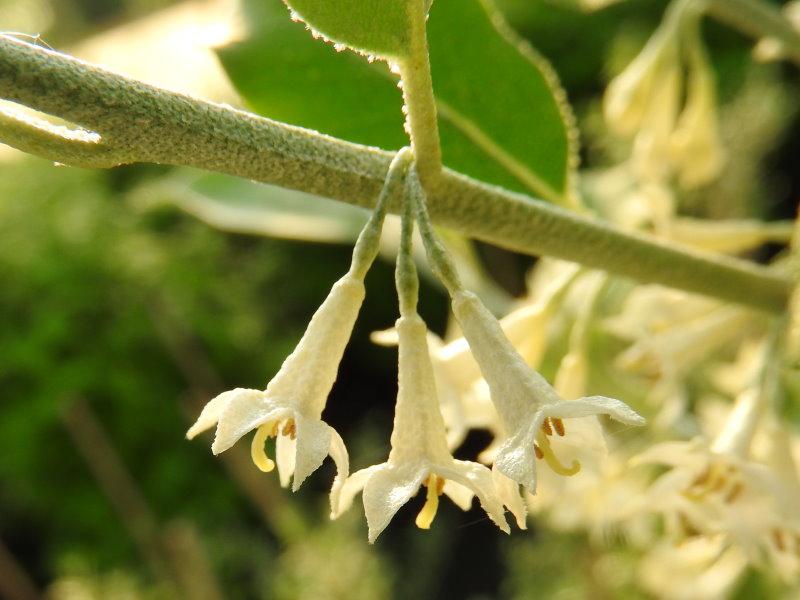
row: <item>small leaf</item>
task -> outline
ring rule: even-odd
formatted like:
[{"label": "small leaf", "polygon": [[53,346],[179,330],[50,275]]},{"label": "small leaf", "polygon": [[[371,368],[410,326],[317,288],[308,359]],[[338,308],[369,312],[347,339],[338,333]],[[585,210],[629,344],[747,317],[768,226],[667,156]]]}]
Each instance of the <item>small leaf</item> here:
[{"label": "small leaf", "polygon": [[410,31],[409,5],[416,0],[284,0],[291,10],[294,18],[304,21],[314,32],[334,42],[365,54],[385,58],[396,58],[408,54]]},{"label": "small leaf", "polygon": [[[428,34],[434,90],[442,121],[447,121],[472,143],[464,146],[462,140],[442,134],[443,162],[457,170],[487,169],[486,157],[513,177],[515,184],[510,187],[533,193],[552,202],[566,202],[577,163],[577,134],[572,113],[554,70],[543,57],[511,30],[490,0],[438,0],[433,5],[428,22]],[[478,177],[494,182],[489,174]]]}]

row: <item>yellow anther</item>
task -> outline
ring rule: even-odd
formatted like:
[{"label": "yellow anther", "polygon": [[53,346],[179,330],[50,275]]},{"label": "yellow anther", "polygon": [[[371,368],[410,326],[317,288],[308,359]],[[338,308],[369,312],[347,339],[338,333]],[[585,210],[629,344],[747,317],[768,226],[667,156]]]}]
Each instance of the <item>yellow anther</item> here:
[{"label": "yellow anther", "polygon": [[544,455],[541,449],[539,448],[538,444],[534,443],[534,450],[535,454],[538,459],[543,459]]},{"label": "yellow anther", "polygon": [[545,418],[542,423],[542,429],[546,435],[552,435],[553,431],[550,424],[550,420],[549,418]]},{"label": "yellow anther", "polygon": [[565,427],[561,418],[552,418],[552,422],[557,434],[562,438],[565,434]]},{"label": "yellow anther", "polygon": [[[572,476],[576,474],[580,471],[581,466],[579,460],[573,460],[571,466],[567,467],[561,463],[555,455],[550,445],[549,439],[545,436],[538,437],[538,445],[539,451],[547,464],[557,474],[565,476]],[[540,454],[537,451],[537,456]],[[536,445],[534,449],[536,452]]]},{"label": "yellow anther", "polygon": [[427,486],[426,502],[418,515],[415,521],[416,526],[422,529],[429,529],[435,517],[438,507],[440,494],[444,484],[444,479],[440,478],[433,474],[430,474],[426,482],[423,484]]},{"label": "yellow anther", "polygon": [[296,437],[296,422],[292,419],[286,420],[286,422],[282,430],[282,434],[289,437],[294,440]]},{"label": "yellow anther", "polygon": [[265,442],[275,428],[268,423],[259,426],[253,438],[251,445],[251,457],[254,464],[263,472],[270,472],[275,468],[275,464],[267,455],[265,449]]},{"label": "yellow anther", "polygon": [[724,499],[725,503],[731,504],[736,500],[743,490],[744,486],[742,482],[736,482],[727,494]]},{"label": "yellow anther", "polygon": [[784,540],[783,531],[775,527],[772,532],[773,541],[776,547],[782,552],[786,552],[786,545]]}]

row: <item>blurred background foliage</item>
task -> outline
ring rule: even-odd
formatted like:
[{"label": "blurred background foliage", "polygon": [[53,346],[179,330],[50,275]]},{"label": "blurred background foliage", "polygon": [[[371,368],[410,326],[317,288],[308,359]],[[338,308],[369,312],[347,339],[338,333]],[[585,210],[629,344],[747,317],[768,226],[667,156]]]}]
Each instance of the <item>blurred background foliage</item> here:
[{"label": "blurred background foliage", "polygon": [[[434,529],[424,533],[411,526],[418,502],[404,508],[375,547],[367,546],[363,516],[355,509],[338,522],[328,522],[325,489],[333,473],[328,464],[295,495],[278,487],[276,478],[258,473],[241,447],[213,459],[206,440],[187,444],[182,434],[205,401],[225,388],[263,386],[295,345],[308,319],[349,260],[349,243],[366,217],[362,210],[221,176],[143,165],[98,172],[69,168],[0,148],[0,517],[0,590],[17,599],[47,593],[53,598],[637,598],[630,558],[620,542],[609,541],[612,552],[598,557],[580,534],[553,533],[532,523],[531,531],[502,536],[478,514],[443,505]],[[327,108],[310,86],[298,93],[291,65],[272,65],[263,48],[275,43],[258,35],[269,22],[245,22],[260,0],[250,0],[243,14],[235,1],[101,0],[0,0],[0,29],[42,34],[40,41],[146,80],[219,101],[245,106],[210,47],[224,45],[221,55],[242,94],[270,83],[278,97],[248,104],[268,115],[322,123],[339,120],[341,135],[368,135],[394,146],[402,144],[402,131],[383,132],[378,124],[347,122],[347,102]],[[724,176],[690,205],[703,215],[790,217],[800,191],[800,127],[788,92],[799,83],[796,69],[752,63],[748,40],[711,22],[704,29],[717,74],[725,136],[731,161]],[[660,19],[665,3],[655,0],[623,1],[597,12],[584,11],[577,0],[499,0],[510,23],[554,64],[578,116],[582,137],[581,159],[585,167],[607,167],[625,152],[603,130],[597,103],[605,85],[636,53]],[[354,469],[384,459],[397,377],[394,350],[371,345],[369,333],[393,324],[396,312],[391,265],[379,262],[368,277],[368,295],[325,417],[347,439]],[[482,292],[498,310],[523,291],[528,259],[480,245],[476,251],[452,239]],[[421,311],[434,330],[444,332],[447,303],[437,287],[424,283]],[[770,593],[766,583],[750,577],[740,591],[741,598]],[[458,455],[472,458],[487,440],[474,432]],[[370,102],[380,115],[401,124],[398,114]],[[320,60],[350,59],[321,46]],[[293,58],[292,46],[283,46],[284,62]]]}]

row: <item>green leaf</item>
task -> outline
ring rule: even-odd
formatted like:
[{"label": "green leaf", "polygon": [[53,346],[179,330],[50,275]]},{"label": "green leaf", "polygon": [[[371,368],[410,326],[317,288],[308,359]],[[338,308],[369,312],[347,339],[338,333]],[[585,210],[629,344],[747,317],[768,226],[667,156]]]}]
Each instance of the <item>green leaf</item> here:
[{"label": "green leaf", "polygon": [[478,167],[482,158],[475,150],[480,150],[530,191],[550,201],[562,202],[570,192],[571,176],[577,162],[577,137],[574,131],[573,118],[555,73],[545,59],[511,30],[489,0],[439,0],[433,5],[428,22],[428,33],[434,89],[442,120],[446,121],[472,142],[469,153],[458,149],[459,140],[442,136],[443,154],[448,166],[467,172]]},{"label": "green leaf", "polygon": [[[572,115],[556,78],[548,63],[514,36],[488,4],[477,0],[437,0],[433,5],[428,23],[434,90],[440,113],[440,134],[445,165],[483,181],[559,203],[567,203],[578,153]],[[255,111],[266,116],[359,143],[387,148],[400,148],[409,142],[403,129],[402,100],[396,78],[383,63],[368,63],[352,53],[336,53],[327,45],[314,40],[299,26],[289,20],[279,0],[254,0],[248,5],[250,22],[259,25],[249,39],[219,50],[220,57],[235,86]]]},{"label": "green leaf", "polygon": [[408,54],[410,30],[409,5],[416,0],[283,0],[293,10],[293,18],[303,20],[314,32],[334,42],[366,54],[386,58],[397,58]]}]

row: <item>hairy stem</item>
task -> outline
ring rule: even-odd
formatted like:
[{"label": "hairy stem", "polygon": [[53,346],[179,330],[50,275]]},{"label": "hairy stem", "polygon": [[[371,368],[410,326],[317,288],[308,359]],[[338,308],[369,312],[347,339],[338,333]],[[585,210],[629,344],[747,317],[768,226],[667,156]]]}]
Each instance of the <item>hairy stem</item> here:
[{"label": "hairy stem", "polygon": [[410,136],[412,148],[421,180],[428,188],[435,183],[442,168],[442,162],[438,128],[436,102],[433,91],[426,31],[426,7],[428,3],[423,0],[417,0],[411,3],[412,18],[411,45],[409,56],[402,59],[398,65],[400,72],[406,118],[406,128]]},{"label": "hairy stem", "polygon": [[776,39],[780,43],[781,47],[787,58],[800,66],[800,33],[781,12],[776,6],[762,0],[708,0],[707,9],[708,14],[731,27],[757,39],[767,37]]},{"label": "hairy stem", "polygon": [[[355,144],[137,82],[70,57],[0,35],[0,96],[98,133],[113,160],[100,160],[95,166],[148,162],[197,167],[299,190],[367,207],[374,207],[394,153]],[[428,209],[433,222],[495,245],[528,254],[553,256],[649,283],[658,283],[776,312],[784,311],[792,282],[783,274],[743,261],[691,250],[645,235],[621,231],[601,221],[583,217],[529,197],[476,181],[444,168],[436,185],[428,193]],[[8,126],[0,122],[0,141],[62,163],[88,167],[84,145],[71,153],[69,143],[26,145],[18,127],[10,136]],[[396,201],[388,208],[397,214],[402,207]]]}]

